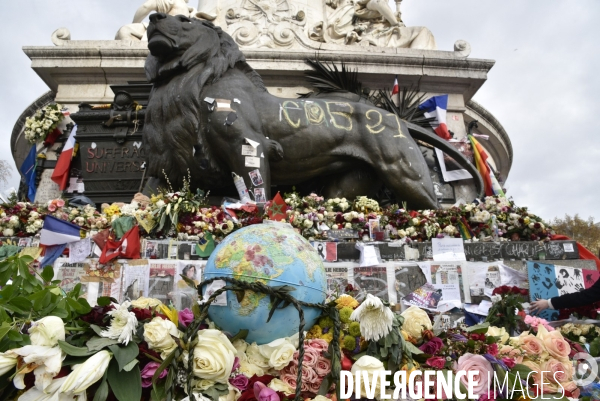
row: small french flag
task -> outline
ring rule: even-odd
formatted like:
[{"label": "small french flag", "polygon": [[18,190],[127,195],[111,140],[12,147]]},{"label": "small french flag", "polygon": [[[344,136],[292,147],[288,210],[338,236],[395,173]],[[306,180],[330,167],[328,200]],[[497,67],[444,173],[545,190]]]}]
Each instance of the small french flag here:
[{"label": "small french flag", "polygon": [[392,95],[398,94],[399,92],[399,85],[397,75],[395,78],[394,85],[392,91]]},{"label": "small french flag", "polygon": [[75,148],[76,139],[77,125],[75,125],[72,130],[57,161],[56,165],[51,177],[52,181],[56,182],[59,186],[60,190],[63,191],[67,188],[67,184],[69,179],[71,160],[73,156],[74,146]]},{"label": "small french flag", "polygon": [[46,246],[64,244],[79,241],[81,240],[80,233],[80,227],[67,221],[61,220],[51,215],[47,215],[44,220],[43,227],[40,233],[40,244]]},{"label": "small french flag", "polygon": [[435,118],[436,120],[431,122],[432,127],[438,136],[444,139],[449,140],[451,137],[446,124],[446,119],[448,100],[448,95],[442,95],[438,96],[435,96],[427,100],[419,106],[419,109],[424,111],[425,118]]}]

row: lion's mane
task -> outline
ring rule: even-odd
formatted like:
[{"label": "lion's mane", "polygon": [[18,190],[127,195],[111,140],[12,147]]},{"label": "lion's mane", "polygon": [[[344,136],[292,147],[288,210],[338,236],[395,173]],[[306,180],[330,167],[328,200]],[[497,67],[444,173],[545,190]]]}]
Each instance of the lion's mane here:
[{"label": "lion's mane", "polygon": [[[220,28],[207,21],[193,20],[193,24],[199,24],[197,29],[185,31],[198,37],[192,39],[192,45],[179,56],[164,61],[152,55],[148,56],[145,67],[147,79],[155,84],[150,97],[144,131],[144,138],[148,163],[147,175],[163,180],[166,175],[175,189],[180,187],[189,168],[192,177],[202,177],[204,181],[214,185],[223,182],[223,170],[213,156],[207,141],[204,139],[205,129],[202,125],[201,112],[203,105],[202,91],[205,85],[217,82],[229,69],[236,68],[245,73],[258,90],[267,91],[260,76],[247,63],[243,54],[231,37]],[[208,36],[219,43],[213,43],[204,36]]]}]

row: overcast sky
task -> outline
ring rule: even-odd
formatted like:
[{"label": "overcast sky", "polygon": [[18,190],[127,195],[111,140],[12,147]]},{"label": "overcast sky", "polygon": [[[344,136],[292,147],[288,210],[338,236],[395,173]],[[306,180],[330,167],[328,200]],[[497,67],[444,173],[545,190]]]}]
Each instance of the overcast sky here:
[{"label": "overcast sky", "polygon": [[[529,206],[530,210],[546,219],[578,213],[582,216],[600,218],[600,206],[597,198],[600,194],[600,153],[599,126],[595,120],[600,113],[600,56],[598,40],[600,36],[600,0],[559,1],[536,0],[403,0],[403,21],[410,26],[426,26],[434,33],[440,50],[452,50],[455,41],[462,38],[472,45],[471,57],[497,60],[487,81],[474,98],[491,112],[501,122],[511,138],[514,150],[514,162],[507,183],[508,193],[520,205]],[[51,45],[50,36],[57,27],[68,27],[74,40],[112,39],[120,26],[130,21],[141,0],[51,0],[39,1],[21,0],[2,3],[5,19],[0,29],[2,33],[0,72],[0,130],[2,137],[0,158],[13,163],[10,151],[10,137],[14,123],[27,106],[46,91],[47,87],[30,68],[30,61],[20,48],[27,45]],[[12,187],[18,185],[18,174],[15,168],[11,182]],[[196,0],[189,0],[196,7]]]}]

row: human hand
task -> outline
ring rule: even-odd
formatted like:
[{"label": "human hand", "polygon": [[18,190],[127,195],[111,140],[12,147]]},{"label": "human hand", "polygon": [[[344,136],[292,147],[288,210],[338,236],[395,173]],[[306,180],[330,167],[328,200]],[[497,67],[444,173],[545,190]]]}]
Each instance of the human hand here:
[{"label": "human hand", "polygon": [[530,312],[533,316],[533,314],[538,314],[542,311],[549,308],[549,304],[548,300],[542,299],[538,299],[537,301],[531,302],[530,307]]}]

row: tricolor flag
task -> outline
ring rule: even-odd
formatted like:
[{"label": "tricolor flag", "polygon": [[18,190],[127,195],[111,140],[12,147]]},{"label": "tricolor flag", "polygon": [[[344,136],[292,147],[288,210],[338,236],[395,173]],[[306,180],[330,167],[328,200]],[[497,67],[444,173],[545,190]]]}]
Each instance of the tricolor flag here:
[{"label": "tricolor flag", "polygon": [[446,119],[448,100],[448,95],[441,95],[439,96],[435,96],[427,100],[419,106],[419,109],[424,111],[425,118],[435,118],[436,120],[430,123],[437,135],[448,141],[451,137],[446,124]]},{"label": "tricolor flag", "polygon": [[44,220],[44,224],[40,236],[40,244],[46,246],[64,244],[79,241],[81,240],[80,233],[81,227],[67,221],[61,220],[51,215],[47,215]]},{"label": "tricolor flag", "polygon": [[66,143],[58,159],[56,166],[52,175],[51,179],[59,185],[61,191],[66,189],[69,180],[71,160],[73,156],[74,149],[75,143],[75,138],[77,130],[77,126],[75,125],[72,130]]},{"label": "tricolor flag", "polygon": [[397,75],[395,78],[394,85],[392,91],[392,95],[398,94],[399,92],[399,85]]}]

